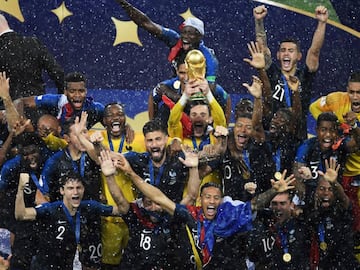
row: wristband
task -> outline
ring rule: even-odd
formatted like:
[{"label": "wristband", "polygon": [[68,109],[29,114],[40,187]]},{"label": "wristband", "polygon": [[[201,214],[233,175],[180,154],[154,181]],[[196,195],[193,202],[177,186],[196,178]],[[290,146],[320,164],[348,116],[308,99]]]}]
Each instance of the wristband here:
[{"label": "wristband", "polygon": [[211,91],[211,89],[209,89],[208,94],[207,92],[206,97],[209,103],[211,103],[213,101],[214,97]]},{"label": "wristband", "polygon": [[179,102],[183,108],[186,104],[188,99],[188,97],[184,94],[180,97]]}]

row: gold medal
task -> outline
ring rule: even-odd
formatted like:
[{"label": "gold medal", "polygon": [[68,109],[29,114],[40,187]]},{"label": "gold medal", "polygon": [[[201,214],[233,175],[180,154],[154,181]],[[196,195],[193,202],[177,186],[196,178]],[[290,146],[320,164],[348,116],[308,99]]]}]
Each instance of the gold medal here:
[{"label": "gold medal", "polygon": [[327,243],[325,242],[321,242],[320,245],[320,249],[324,251],[327,249]]},{"label": "gold medal", "polygon": [[179,89],[181,84],[179,80],[177,80],[173,83],[173,87],[177,90]]},{"label": "gold medal", "polygon": [[283,254],[283,261],[286,262],[290,262],[291,260],[291,254],[290,253],[287,253]]},{"label": "gold medal", "polygon": [[282,178],[282,174],[280,172],[276,172],[274,175],[275,179],[278,181]]},{"label": "gold medal", "polygon": [[77,248],[78,252],[81,252],[82,250],[82,248],[80,244],[77,244]]}]

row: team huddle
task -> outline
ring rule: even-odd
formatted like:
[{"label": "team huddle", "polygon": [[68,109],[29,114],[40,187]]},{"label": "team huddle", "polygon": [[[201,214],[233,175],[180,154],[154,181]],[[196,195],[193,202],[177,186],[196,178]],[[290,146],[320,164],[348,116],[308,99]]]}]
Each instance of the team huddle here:
[{"label": "team huddle", "polygon": [[[328,12],[322,5],[315,8],[315,17],[318,22],[303,66],[298,65],[302,55],[298,41],[292,38],[281,39],[276,56],[278,63],[273,62],[264,25],[267,10],[264,4],[253,9],[256,39],[246,45],[250,57],[243,59],[254,73],[251,84],[243,83],[252,98],[239,100],[232,113],[230,96],[217,81],[218,63],[214,51],[204,44],[204,24],[200,19],[192,17],[185,20],[178,32],[155,23],[145,14],[124,0],[115,0],[132,20],[170,48],[168,59],[172,64],[174,76],[161,82],[151,91],[148,101],[149,121],[143,124],[142,133],[136,132],[126,121],[126,105],[115,102],[104,105],[88,96],[86,76],[79,71],[66,74],[40,41],[23,37],[10,29],[4,16],[0,14],[0,47],[3,55],[0,59],[0,97],[2,101],[0,165],[0,269],[28,270],[171,269],[360,269],[360,70],[350,74],[346,91],[330,93],[311,102],[312,84],[319,66],[320,51],[324,41]],[[58,88],[58,94],[46,94],[38,76],[45,69]],[[310,111],[316,120],[316,136],[307,138],[307,115]],[[22,71],[19,62],[34,63],[32,72]],[[16,65],[6,64],[14,53],[18,57]],[[98,123],[105,127],[100,129],[91,128]],[[228,125],[232,116],[235,120],[234,126]]]}]

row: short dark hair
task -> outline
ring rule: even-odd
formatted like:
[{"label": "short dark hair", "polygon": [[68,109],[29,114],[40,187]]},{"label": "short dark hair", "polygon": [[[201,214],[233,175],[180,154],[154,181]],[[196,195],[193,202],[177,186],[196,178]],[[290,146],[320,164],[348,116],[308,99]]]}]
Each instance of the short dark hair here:
[{"label": "short dark hair", "polygon": [[285,115],[286,119],[288,122],[292,120],[293,116],[293,112],[288,108],[281,108],[275,113],[283,113],[281,114]]},{"label": "short dark hair", "polygon": [[235,117],[235,123],[239,118],[243,118],[252,119],[252,114],[250,113],[244,112],[240,112],[236,114]]},{"label": "short dark hair", "polygon": [[81,176],[77,173],[71,170],[70,170],[60,175],[59,180],[60,187],[64,187],[65,184],[70,181],[79,182],[83,183],[83,180]]},{"label": "short dark hair", "polygon": [[352,72],[349,77],[348,82],[360,82],[360,70],[359,70]]},{"label": "short dark hair", "polygon": [[208,102],[206,98],[202,99],[204,100],[200,99],[202,100],[192,100],[188,101],[189,108],[189,112],[193,107],[200,105],[203,105],[207,107],[209,115],[211,115],[211,110],[209,106]]},{"label": "short dark hair", "polygon": [[62,126],[62,130],[63,134],[67,134],[68,135],[70,134],[70,130],[71,126],[75,124],[76,115],[75,117],[75,115],[71,117],[64,122]]},{"label": "short dark hair", "polygon": [[176,67],[177,69],[181,66],[179,65],[185,64],[185,60],[186,54],[178,54],[180,55],[175,58],[176,63]]},{"label": "short dark hair", "polygon": [[281,45],[281,44],[287,42],[294,43],[296,46],[299,53],[301,50],[301,48],[299,40],[295,39],[297,38],[291,37],[287,37],[283,39],[282,39],[279,44],[279,49]]},{"label": "short dark hair", "polygon": [[295,196],[294,191],[290,190],[285,190],[287,191],[280,192],[276,194],[276,196],[279,195],[287,194],[288,196],[289,201],[292,202],[292,201],[294,197]]},{"label": "short dark hair", "polygon": [[125,105],[121,103],[117,102],[112,102],[107,104],[106,104],[104,108],[104,115],[106,114],[107,110],[109,110],[110,107],[114,105],[116,105],[120,106],[123,110],[123,111],[125,115]]},{"label": "short dark hair", "polygon": [[209,182],[205,183],[205,184],[201,186],[200,191],[200,195],[201,195],[204,189],[209,187],[213,187],[219,189],[221,193],[221,197],[223,197],[223,192],[221,186],[219,184],[212,182]]},{"label": "short dark hair", "polygon": [[159,131],[165,134],[166,135],[168,135],[167,130],[167,129],[163,123],[159,120],[157,119],[153,119],[155,120],[151,120],[146,123],[145,124],[143,127],[143,135],[145,136],[147,133],[152,132]]},{"label": "short dark hair", "polygon": [[66,90],[68,87],[68,83],[77,82],[84,82],[86,85],[86,76],[83,74],[79,72],[77,72],[67,73],[64,79],[64,86]]},{"label": "short dark hair", "polygon": [[24,148],[28,148],[30,146],[34,146],[36,150],[39,150],[39,147],[42,143],[41,139],[36,133],[30,132],[25,132],[19,135],[14,138],[13,144],[17,146],[20,154],[24,154]]},{"label": "short dark hair", "polygon": [[325,121],[330,122],[334,122],[336,124],[338,123],[338,119],[336,115],[332,112],[324,112],[320,114],[317,119],[317,128],[320,124],[320,123]]}]

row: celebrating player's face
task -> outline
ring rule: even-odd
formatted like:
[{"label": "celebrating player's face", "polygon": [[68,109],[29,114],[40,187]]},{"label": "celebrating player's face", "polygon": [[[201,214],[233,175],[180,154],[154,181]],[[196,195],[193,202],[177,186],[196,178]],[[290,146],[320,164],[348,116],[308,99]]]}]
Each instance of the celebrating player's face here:
[{"label": "celebrating player's face", "polygon": [[34,170],[38,169],[40,161],[40,156],[39,151],[35,145],[28,145],[30,146],[25,146],[23,150],[23,160],[26,167],[32,169],[30,170]]},{"label": "celebrating player's face", "polygon": [[210,220],[214,219],[217,213],[218,206],[220,205],[222,199],[221,192],[219,189],[220,188],[212,187],[208,187],[204,188],[201,194],[201,203],[204,215],[206,219]]},{"label": "celebrating player's face", "polygon": [[275,218],[277,222],[282,223],[289,219],[291,215],[291,210],[292,204],[289,198],[289,195],[284,193],[285,194],[279,194],[272,199],[271,204],[271,208],[273,211]]},{"label": "celebrating player's face", "polygon": [[86,97],[87,91],[85,86],[85,82],[69,82],[67,88],[64,92],[67,97],[68,101],[70,102],[75,110],[81,110],[82,107]]},{"label": "celebrating player's face", "polygon": [[347,92],[348,92],[351,103],[351,110],[356,113],[359,113],[360,111],[360,82],[350,82],[348,83]]},{"label": "celebrating player's face", "polygon": [[323,179],[320,179],[316,191],[316,195],[318,203],[318,206],[325,208],[329,207],[333,204],[334,198],[333,188],[329,182]]},{"label": "celebrating player's face", "polygon": [[200,42],[202,37],[201,35],[194,27],[190,26],[185,26],[181,31],[180,36],[181,34],[181,38],[183,45],[183,49],[186,51],[188,51],[192,49],[196,49],[198,46],[199,42]]},{"label": "celebrating player's face", "polygon": [[333,144],[337,137],[337,134],[336,123],[335,123],[331,121],[322,121],[316,129],[317,133],[318,140],[320,144],[320,149],[323,151],[331,148]]},{"label": "celebrating player's face", "polygon": [[60,188],[60,192],[63,197],[63,201],[66,207],[70,209],[79,207],[79,206],[84,194],[84,187],[82,183],[82,182],[74,180],[70,180],[66,182],[64,186]]},{"label": "celebrating player's face", "polygon": [[126,117],[122,106],[118,104],[114,104],[109,106],[108,106],[105,111],[104,120],[104,124],[108,132],[114,137],[118,137],[124,134],[125,129]]},{"label": "celebrating player's face", "polygon": [[253,130],[252,121],[251,119],[243,117],[237,119],[233,130],[234,132],[235,145],[238,150],[242,150],[244,148],[248,141],[251,135]]},{"label": "celebrating player's face", "polygon": [[301,59],[301,53],[299,52],[296,44],[291,42],[282,42],[280,46],[279,50],[277,54],[277,59],[280,61],[281,69],[286,72],[290,72],[296,69],[297,62]]},{"label": "celebrating player's face", "polygon": [[154,131],[152,132],[148,132],[145,136],[145,144],[147,152],[149,152],[152,160],[155,162],[161,162],[165,157],[166,145],[168,138],[169,137],[162,132],[160,131]]},{"label": "celebrating player's face", "polygon": [[289,121],[287,120],[286,115],[282,112],[276,112],[271,120],[270,125],[270,129],[269,129],[271,137],[276,137],[280,135],[283,133],[288,132],[290,127]]},{"label": "celebrating player's face", "polygon": [[210,118],[209,109],[207,105],[197,105],[193,107],[192,107],[190,111],[190,118],[192,125],[193,133],[195,137],[200,137],[204,135],[207,129],[209,123],[211,119]]},{"label": "celebrating player's face", "polygon": [[[79,151],[86,151],[86,148],[80,141],[74,130],[75,126],[73,124],[70,128],[70,134],[65,138],[69,138],[68,139],[69,146],[73,147]],[[88,131],[86,128],[82,131],[82,133],[85,137],[89,138]]]}]

